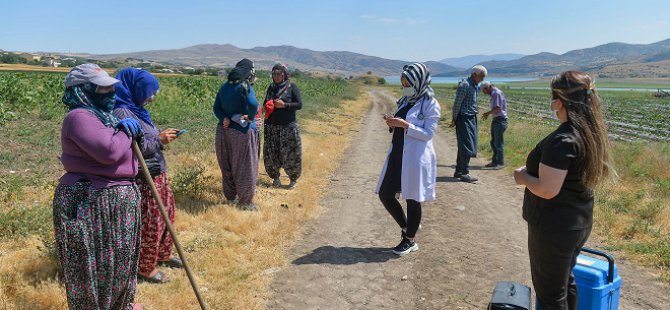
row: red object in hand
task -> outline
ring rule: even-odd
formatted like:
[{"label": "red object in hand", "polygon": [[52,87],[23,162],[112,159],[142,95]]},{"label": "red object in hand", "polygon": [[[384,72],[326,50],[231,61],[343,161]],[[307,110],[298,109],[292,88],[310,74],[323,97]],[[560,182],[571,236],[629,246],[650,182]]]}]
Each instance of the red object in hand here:
[{"label": "red object in hand", "polygon": [[272,100],[267,100],[264,106],[265,110],[265,119],[267,120],[273,111],[274,109],[274,101]]}]

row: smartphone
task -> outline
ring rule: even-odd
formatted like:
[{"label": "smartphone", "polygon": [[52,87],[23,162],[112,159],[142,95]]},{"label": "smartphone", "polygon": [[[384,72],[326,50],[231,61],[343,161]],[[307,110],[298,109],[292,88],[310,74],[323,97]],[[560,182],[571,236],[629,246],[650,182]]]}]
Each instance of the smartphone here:
[{"label": "smartphone", "polygon": [[187,131],[187,129],[183,129],[179,131],[176,133],[176,136],[180,136],[182,134]]}]

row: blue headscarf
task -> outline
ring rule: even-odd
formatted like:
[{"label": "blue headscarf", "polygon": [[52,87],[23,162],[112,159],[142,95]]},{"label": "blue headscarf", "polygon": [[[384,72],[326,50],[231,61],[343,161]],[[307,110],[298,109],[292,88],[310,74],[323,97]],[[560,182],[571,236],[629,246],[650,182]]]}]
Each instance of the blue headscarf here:
[{"label": "blue headscarf", "polygon": [[122,82],[115,84],[115,97],[116,103],[115,108],[124,108],[129,110],[142,120],[148,124],[155,127],[152,121],[149,111],[145,109],[144,105],[146,100],[153,96],[159,89],[159,82],[152,74],[145,70],[133,68],[124,68],[117,73],[116,78]]}]

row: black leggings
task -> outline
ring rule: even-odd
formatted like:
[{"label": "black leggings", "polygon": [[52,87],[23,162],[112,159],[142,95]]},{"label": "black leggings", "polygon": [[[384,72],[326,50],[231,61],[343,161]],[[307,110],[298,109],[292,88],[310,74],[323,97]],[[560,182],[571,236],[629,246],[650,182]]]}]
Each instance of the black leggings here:
[{"label": "black leggings", "polygon": [[379,191],[379,197],[383,205],[402,229],[406,229],[406,236],[409,238],[414,238],[419,226],[421,219],[421,206],[420,202],[411,199],[407,199],[407,217],[400,203],[395,196],[397,192],[389,178],[384,178]]},{"label": "black leggings", "polygon": [[548,232],[529,225],[528,232],[528,245],[530,260],[532,280],[542,310],[570,310],[577,309],[577,289],[572,272],[581,249],[589,237],[591,228],[583,230]]}]

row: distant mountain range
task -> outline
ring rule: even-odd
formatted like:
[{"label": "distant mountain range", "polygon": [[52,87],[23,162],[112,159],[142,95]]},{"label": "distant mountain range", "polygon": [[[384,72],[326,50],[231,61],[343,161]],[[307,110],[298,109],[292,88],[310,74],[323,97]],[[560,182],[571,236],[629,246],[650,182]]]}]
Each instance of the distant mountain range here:
[{"label": "distant mountain range", "polygon": [[[497,60],[480,63],[488,69],[490,74],[524,76],[550,76],[565,70],[577,70],[598,73],[600,77],[611,77],[615,78],[632,77],[670,77],[670,69],[668,65],[670,58],[670,38],[651,44],[643,44],[609,43],[590,48],[573,50],[560,55],[546,52],[527,56],[514,60],[503,61]],[[467,74],[467,70],[456,72],[450,72],[442,75],[449,76]]]},{"label": "distant mountain range", "polygon": [[[242,49],[229,44],[203,44],[180,49],[166,50],[158,50],[118,54],[102,55],[77,55],[94,59],[107,60],[133,58],[189,66],[233,67],[241,58],[248,58],[254,61],[257,68],[268,69],[278,62],[287,64],[290,69],[298,69],[308,71],[319,71],[346,75],[353,74],[364,74],[368,72],[381,76],[399,74],[401,68],[409,61],[392,60],[345,51],[331,51],[323,52],[289,46],[256,47],[249,49]],[[434,74],[457,71],[462,69],[437,62],[432,61],[425,63]]]},{"label": "distant mountain range", "polygon": [[[590,48],[573,50],[560,55],[546,52],[525,56],[517,54],[475,55],[425,62],[434,76],[463,76],[469,74],[469,67],[475,64],[481,64],[487,67],[489,74],[501,76],[520,76],[537,77],[550,76],[565,70],[578,70],[591,72],[603,77],[621,78],[632,77],[670,77],[670,39],[650,44],[642,44],[610,43]],[[202,44],[180,49],[159,50],[107,55],[75,54],[64,54],[101,60],[124,60],[129,58],[183,66],[204,67],[231,67],[242,58],[248,58],[254,60],[258,68],[268,69],[278,62],[287,64],[290,69],[324,72],[343,75],[357,75],[369,72],[377,76],[397,75],[407,60],[393,60],[344,51],[317,51],[285,45],[244,49],[228,44]]]},{"label": "distant mountain range", "polygon": [[440,62],[452,66],[462,68],[470,68],[475,65],[479,64],[483,62],[498,60],[503,61],[515,60],[526,56],[522,54],[506,53],[505,54],[483,55],[470,55],[462,57],[448,58],[443,59],[438,62]]}]

